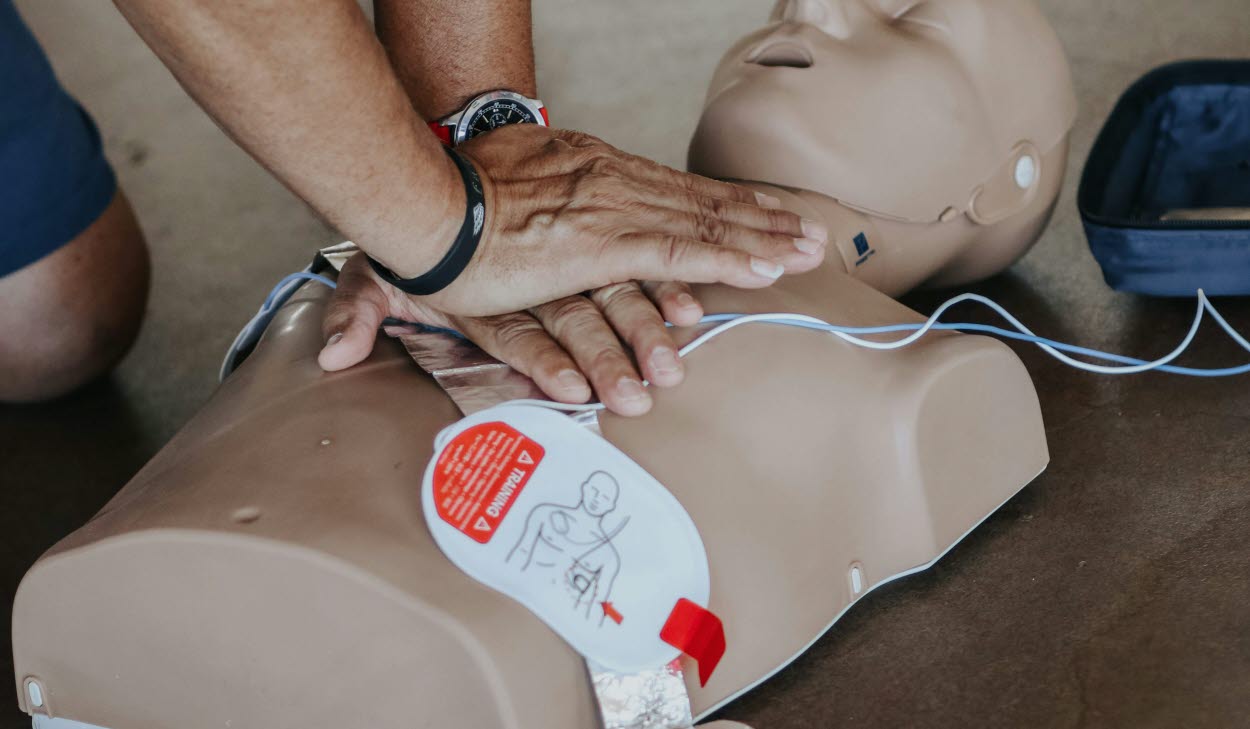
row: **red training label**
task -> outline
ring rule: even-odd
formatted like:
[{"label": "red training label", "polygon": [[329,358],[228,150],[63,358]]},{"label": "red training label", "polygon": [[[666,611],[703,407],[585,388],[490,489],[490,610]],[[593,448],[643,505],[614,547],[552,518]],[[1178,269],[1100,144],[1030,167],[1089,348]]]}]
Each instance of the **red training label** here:
[{"label": "red training label", "polygon": [[468,428],[449,442],[438,459],[432,479],[434,501],[439,515],[443,520],[480,544],[488,543],[542,459],[546,451],[538,444],[503,422],[489,422]]}]

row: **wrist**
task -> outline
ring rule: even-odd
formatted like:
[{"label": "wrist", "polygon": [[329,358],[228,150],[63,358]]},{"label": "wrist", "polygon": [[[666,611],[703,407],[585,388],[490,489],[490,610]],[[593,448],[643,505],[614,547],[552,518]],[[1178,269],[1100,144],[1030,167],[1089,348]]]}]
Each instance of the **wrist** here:
[{"label": "wrist", "polygon": [[445,154],[439,153],[437,165],[430,165],[420,188],[421,194],[406,203],[408,214],[396,216],[398,224],[393,232],[366,249],[371,257],[380,262],[402,278],[418,277],[436,266],[445,255],[455,239],[465,217],[467,198],[460,174],[454,162]]},{"label": "wrist", "polygon": [[454,114],[429,123],[429,127],[444,144],[454,147],[460,146],[471,139],[503,126],[528,123],[549,126],[547,111],[542,101],[507,89],[497,89],[478,94]]},{"label": "wrist", "polygon": [[472,160],[446,147],[446,154],[452,161],[460,177],[465,199],[465,209],[458,231],[445,252],[435,264],[418,275],[406,275],[398,273],[374,257],[370,257],[368,261],[376,274],[384,281],[410,295],[417,296],[428,296],[438,293],[457,280],[473,260],[485,231],[486,217],[486,186]]}]

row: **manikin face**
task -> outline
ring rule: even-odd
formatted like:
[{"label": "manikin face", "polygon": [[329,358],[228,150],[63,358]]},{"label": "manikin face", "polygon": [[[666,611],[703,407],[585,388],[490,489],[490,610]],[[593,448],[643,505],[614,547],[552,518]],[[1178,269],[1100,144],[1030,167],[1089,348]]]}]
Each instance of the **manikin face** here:
[{"label": "manikin face", "polygon": [[583,508],[591,515],[599,517],[615,509],[619,493],[619,486],[613,477],[603,472],[594,472],[582,485],[581,491]]},{"label": "manikin face", "polygon": [[757,181],[819,192],[870,214],[916,222],[936,221],[949,207],[963,212],[973,191],[995,175],[1023,142],[1044,153],[1065,138],[1076,110],[1063,52],[1051,28],[1029,0],[780,0],[768,26],[739,41],[723,59],[712,82],[706,109],[690,150],[690,170],[718,177]]}]

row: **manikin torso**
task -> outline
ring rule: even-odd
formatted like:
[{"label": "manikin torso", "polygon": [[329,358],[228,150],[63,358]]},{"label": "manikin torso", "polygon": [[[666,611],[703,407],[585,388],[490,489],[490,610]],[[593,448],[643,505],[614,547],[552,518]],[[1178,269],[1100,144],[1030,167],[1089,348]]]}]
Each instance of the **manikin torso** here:
[{"label": "manikin torso", "polygon": [[[475,582],[445,558],[428,534],[418,491],[437,434],[461,413],[395,342],[384,342],[366,364],[328,376],[316,364],[326,291],[311,287],[286,305],[259,348],[195,419],[92,521],[59,544],[28,572],[14,605],[14,651],[23,708],[115,728],[241,726],[407,726],[418,716],[435,726],[583,728],[597,725],[597,709],[584,663],[555,633],[516,602]],[[599,417],[603,435],[667,487],[690,514],[704,542],[711,572],[711,609],[723,619],[729,650],[705,687],[687,665],[689,698],[697,716],[748,689],[792,659],[867,591],[895,576],[928,565],[1044,468],[1048,457],[1036,396],[1026,371],[1005,345],[980,337],[941,333],[897,353],[868,352],[824,335],[763,325],[737,329],[692,353],[684,385],[656,393],[654,412],[643,418]],[[919,320],[905,307],[828,266],[759,293],[711,287],[700,291],[711,311],[795,311],[858,326]],[[535,515],[547,542],[532,551],[568,589],[571,605],[584,598],[575,588],[603,591],[613,560],[593,553],[579,569],[569,550],[621,525],[571,504],[555,504]],[[46,705],[34,708],[24,688],[38,681]]]},{"label": "manikin torso", "polygon": [[[453,401],[393,342],[383,342],[364,365],[327,375],[316,364],[326,290],[307,286],[284,307],[257,349],[196,417],[92,521],[54,547],[26,574],[13,609],[16,686],[23,710],[118,729],[249,727],[437,727],[580,729],[599,725],[594,693],[582,658],[523,606],[462,574],[438,549],[424,524],[419,489],[438,432],[461,416]],[[683,385],[655,393],[655,409],[642,419],[600,415],[601,434],[669,489],[690,515],[704,543],[711,574],[710,608],[724,621],[728,650],[705,687],[686,670],[692,710],[700,716],[760,682],[803,650],[857,600],[879,584],[929,565],[1040,472],[1049,460],[1037,399],[1027,372],[1007,346],[984,337],[937,333],[904,350],[875,353],[811,331],[754,324],[736,329],[691,353]],[[773,25],[734,47],[719,71],[690,154],[693,169],[767,188],[798,212],[830,222],[838,248],[821,268],[755,292],[703,286],[698,292],[709,312],[797,312],[856,327],[912,322],[922,318],[888,296],[922,283],[957,282],[995,273],[1020,255],[1044,224],[1059,185],[1066,151],[1067,80],[1056,43],[1034,7],[1020,0],[934,0],[928,3],[781,2]],[[576,503],[550,503],[534,509],[507,567],[544,571],[580,607],[609,596],[620,559],[609,547],[614,532],[635,527],[614,517],[613,485],[591,477]],[[874,121],[908,99],[921,99],[949,117]],[[1028,81],[1059,110],[1052,127],[1041,123],[1019,86]],[[1034,175],[1023,188],[1014,182],[1021,154],[1034,158]],[[741,60],[778,39],[771,66]],[[765,101],[773,127],[744,125]],[[1005,112],[990,102],[998,93],[1018,105]],[[929,68],[923,85],[906,80],[919,67]],[[867,139],[831,138],[843,127]]]}]

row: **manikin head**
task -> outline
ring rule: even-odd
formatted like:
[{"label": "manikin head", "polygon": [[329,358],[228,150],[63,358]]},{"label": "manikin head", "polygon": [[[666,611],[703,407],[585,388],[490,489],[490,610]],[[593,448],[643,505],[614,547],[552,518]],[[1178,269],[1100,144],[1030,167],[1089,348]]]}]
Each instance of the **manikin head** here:
[{"label": "manikin head", "polygon": [[610,475],[602,471],[595,471],[581,484],[581,499],[582,507],[591,515],[597,517],[603,516],[615,509],[619,493],[619,486],[616,480]]},{"label": "manikin head", "polygon": [[[712,81],[704,113],[689,149],[691,172],[814,193],[875,221],[933,226],[963,221],[967,226],[964,241],[982,235],[973,226],[987,227],[1010,219],[1013,241],[990,235],[995,246],[1018,249],[1011,261],[1030,245],[1041,226],[1022,225],[1020,218],[1047,218],[1066,164],[1066,139],[1075,116],[1075,99],[1069,72],[1058,38],[1030,0],[779,0],[768,25],[736,43],[722,60]],[[930,232],[917,228],[902,234],[910,243],[924,243]]]}]

